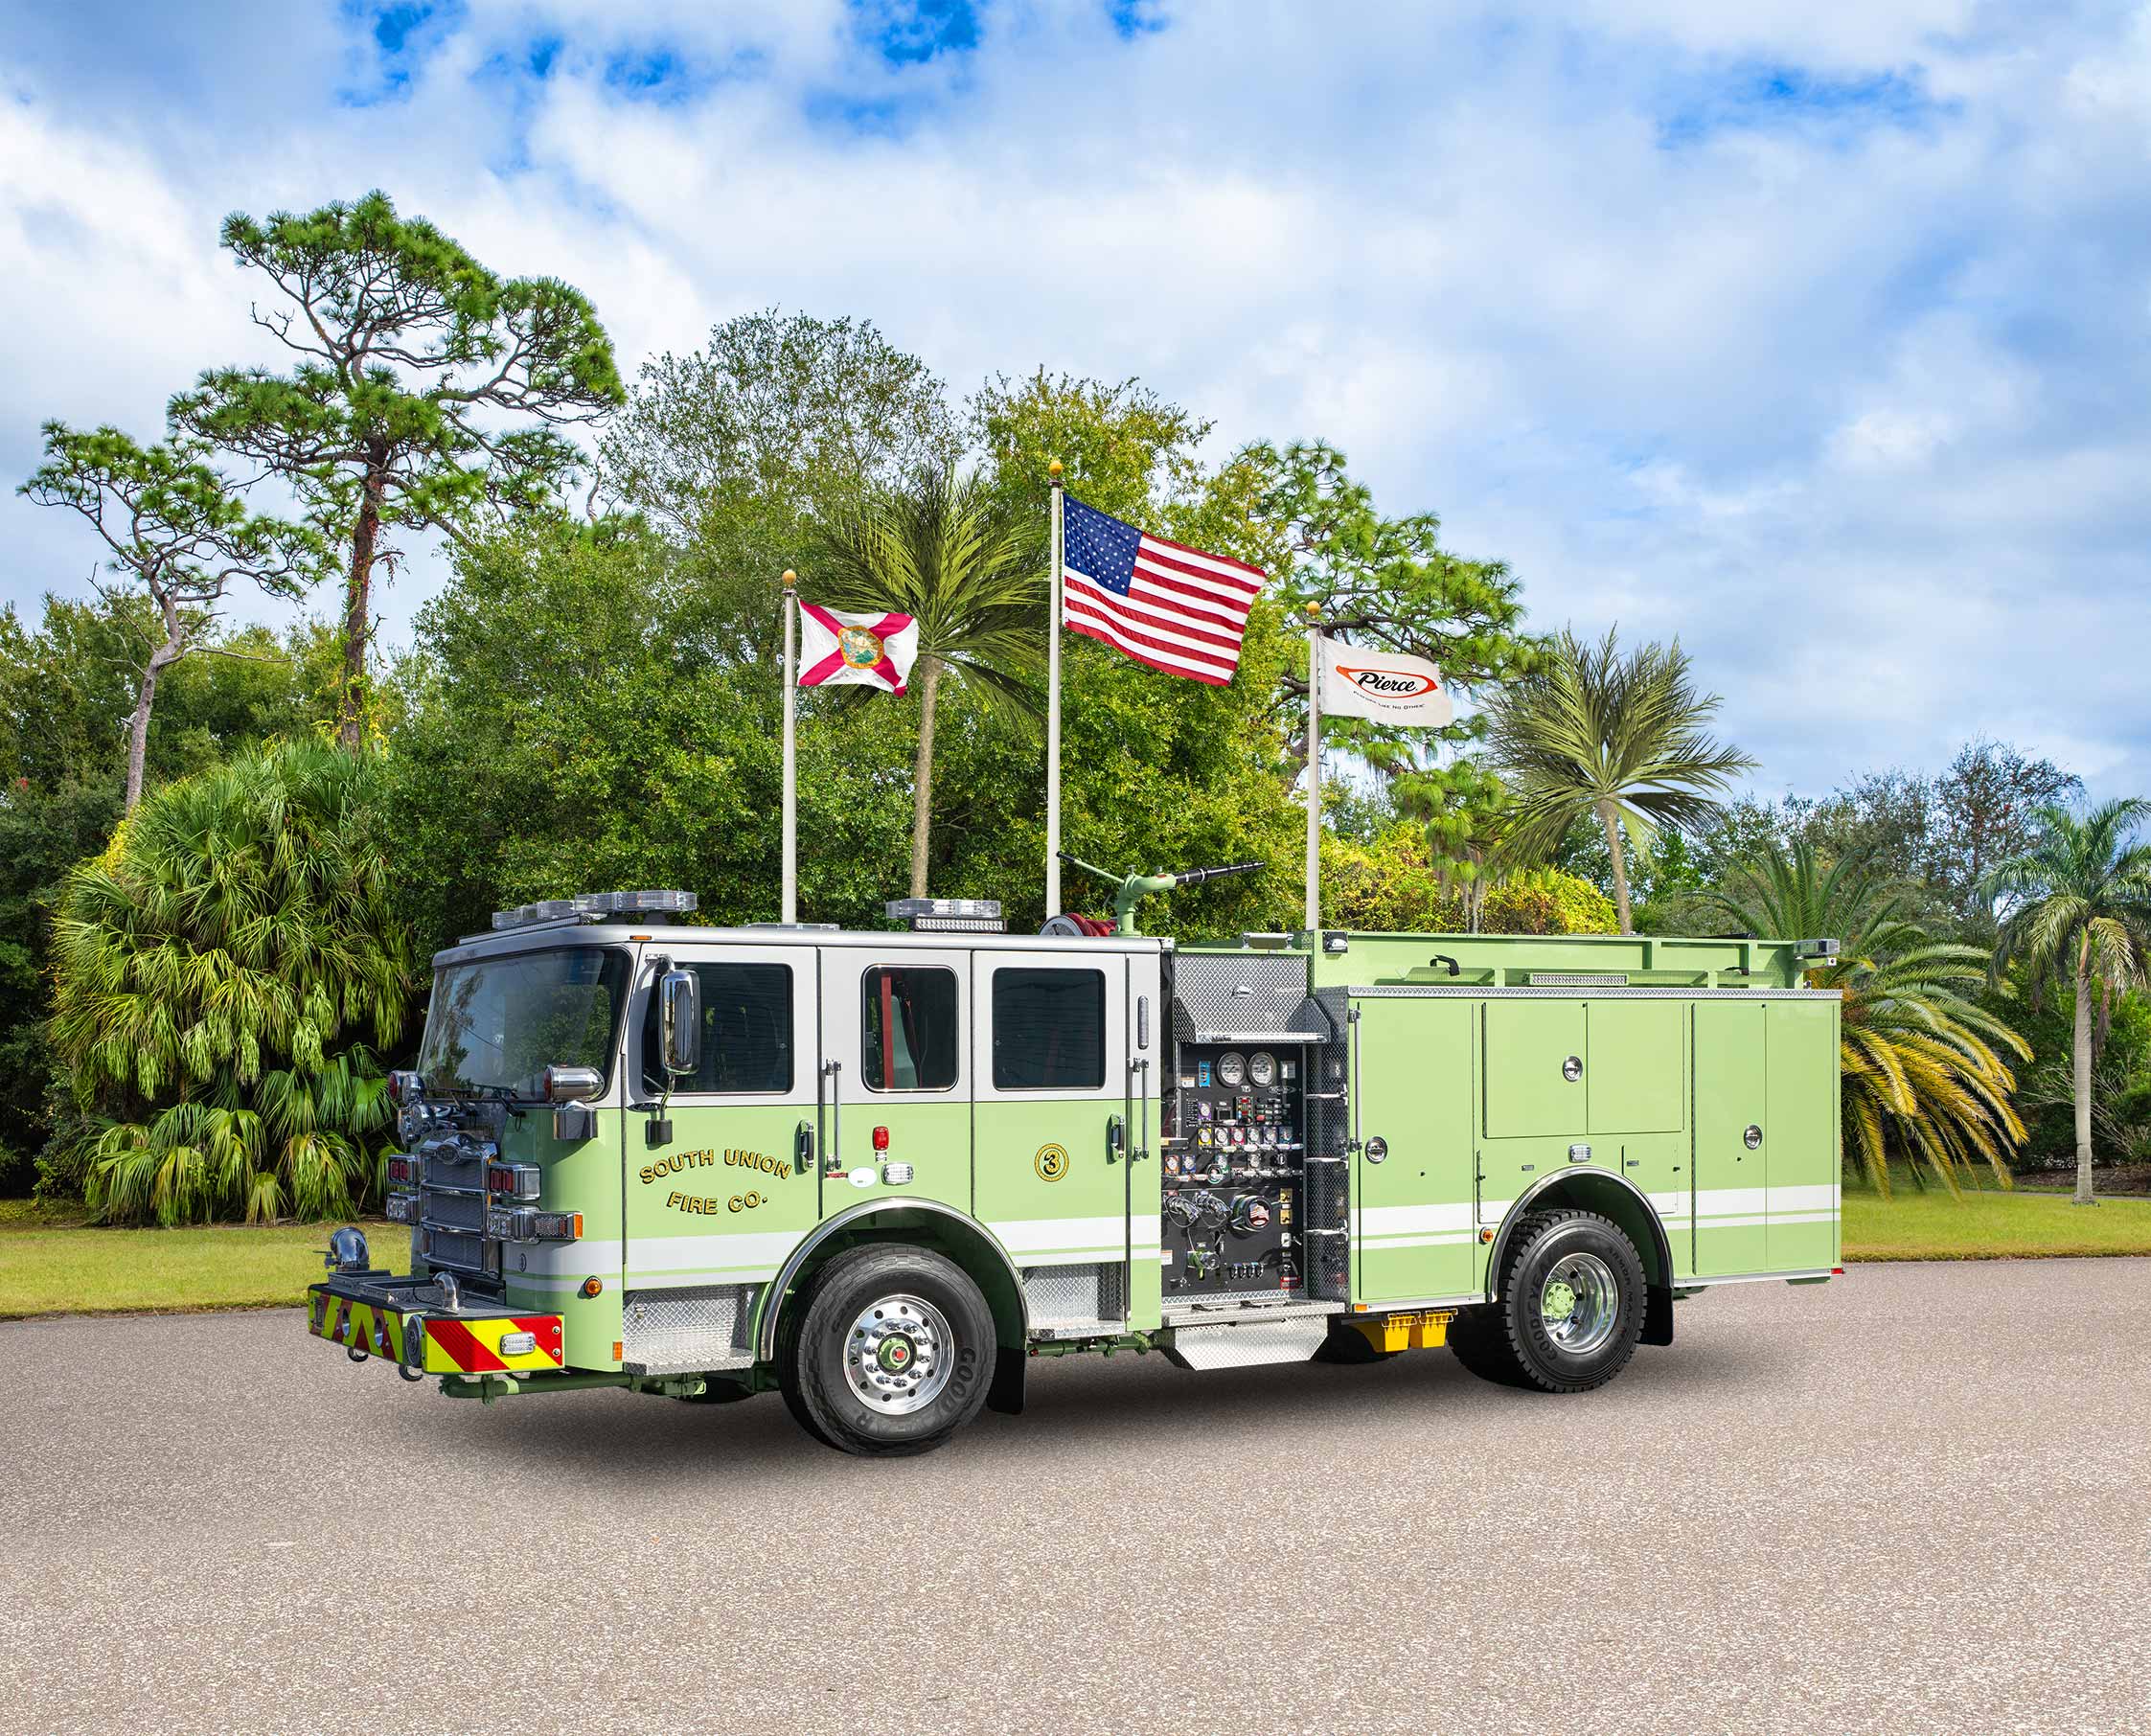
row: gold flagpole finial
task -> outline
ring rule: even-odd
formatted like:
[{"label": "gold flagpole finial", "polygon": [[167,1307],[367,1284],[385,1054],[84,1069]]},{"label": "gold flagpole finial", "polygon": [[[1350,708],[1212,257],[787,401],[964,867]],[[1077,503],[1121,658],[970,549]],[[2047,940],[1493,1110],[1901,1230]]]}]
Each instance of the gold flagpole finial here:
[{"label": "gold flagpole finial", "polygon": [[1056,458],[1049,461],[1048,468],[1049,478],[1057,482],[1063,474],[1063,463]]},{"label": "gold flagpole finial", "polygon": [[788,590],[793,588],[796,582],[796,573],[788,568],[782,575],[782,584]]},{"label": "gold flagpole finial", "polygon": [[1318,602],[1311,602],[1306,605],[1306,613],[1311,621],[1319,619],[1321,612],[1321,607]]}]

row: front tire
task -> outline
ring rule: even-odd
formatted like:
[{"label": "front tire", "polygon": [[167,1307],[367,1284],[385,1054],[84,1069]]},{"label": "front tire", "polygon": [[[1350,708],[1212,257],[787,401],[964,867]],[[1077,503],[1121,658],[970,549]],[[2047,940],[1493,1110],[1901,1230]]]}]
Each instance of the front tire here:
[{"label": "front tire", "polygon": [[829,1262],[812,1286],[794,1332],[787,1332],[779,1374],[787,1405],[807,1431],[840,1450],[862,1455],[894,1456],[931,1451],[984,1405],[995,1364],[995,1340],[991,1313],[974,1282],[950,1259],[925,1250],[876,1244],[847,1251]]},{"label": "front tire", "polygon": [[1449,1339],[1455,1356],[1474,1373],[1497,1382],[1549,1393],[1579,1393],[1606,1384],[1627,1364],[1641,1336],[1646,1303],[1646,1279],[1640,1257],[1624,1232],[1607,1218],[1575,1209],[1530,1214],[1521,1222],[1504,1251],[1497,1302],[1464,1312],[1451,1326]]}]

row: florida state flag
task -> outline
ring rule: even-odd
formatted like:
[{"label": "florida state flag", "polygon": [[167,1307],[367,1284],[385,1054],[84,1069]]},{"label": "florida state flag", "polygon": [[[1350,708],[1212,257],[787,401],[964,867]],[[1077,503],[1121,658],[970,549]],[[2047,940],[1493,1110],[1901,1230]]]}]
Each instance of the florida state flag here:
[{"label": "florida state flag", "polygon": [[800,602],[801,631],[799,687],[850,684],[876,686],[898,695],[904,695],[906,678],[919,650],[916,618],[901,613],[873,614],[837,611]]}]

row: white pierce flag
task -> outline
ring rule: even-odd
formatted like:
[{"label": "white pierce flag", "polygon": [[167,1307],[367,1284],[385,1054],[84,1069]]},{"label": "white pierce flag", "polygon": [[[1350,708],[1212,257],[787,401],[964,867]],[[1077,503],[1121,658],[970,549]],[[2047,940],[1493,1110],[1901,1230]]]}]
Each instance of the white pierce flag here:
[{"label": "white pierce flag", "polygon": [[1407,727],[1441,727],[1453,721],[1453,707],[1433,663],[1418,657],[1345,644],[1316,635],[1322,674],[1319,706],[1323,716],[1358,717],[1378,722]]}]

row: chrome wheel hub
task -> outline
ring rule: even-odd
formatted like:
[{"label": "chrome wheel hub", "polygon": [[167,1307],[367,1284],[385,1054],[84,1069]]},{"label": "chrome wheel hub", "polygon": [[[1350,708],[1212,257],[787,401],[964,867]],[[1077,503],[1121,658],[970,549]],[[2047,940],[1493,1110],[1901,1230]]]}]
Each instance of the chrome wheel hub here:
[{"label": "chrome wheel hub", "polygon": [[1618,1322],[1620,1294],[1618,1282],[1609,1265],[1593,1253],[1575,1252],[1555,1261],[1542,1287],[1540,1312],[1546,1335],[1558,1348],[1572,1355],[1588,1355],[1604,1346],[1613,1337]]},{"label": "chrome wheel hub", "polygon": [[844,1355],[845,1376],[853,1393],[876,1410],[900,1415],[931,1404],[948,1384],[951,1366],[951,1333],[944,1314],[930,1303],[913,1295],[897,1295],[875,1300],[856,1317],[849,1331]]}]

